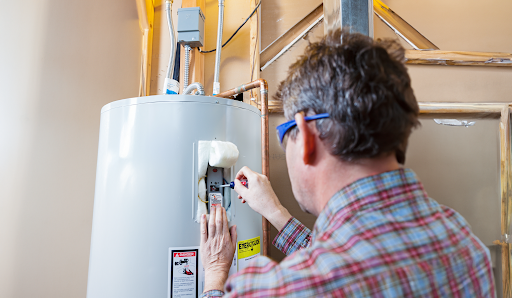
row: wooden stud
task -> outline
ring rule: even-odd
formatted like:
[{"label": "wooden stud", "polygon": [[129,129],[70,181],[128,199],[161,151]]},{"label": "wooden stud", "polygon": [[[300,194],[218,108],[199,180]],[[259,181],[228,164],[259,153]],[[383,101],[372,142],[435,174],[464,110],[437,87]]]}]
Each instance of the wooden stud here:
[{"label": "wooden stud", "polygon": [[415,49],[433,49],[438,50],[439,48],[430,41],[418,31],[403,19],[390,8],[380,0],[374,0],[373,3],[374,13],[387,25],[397,34],[405,40],[409,44]]},{"label": "wooden stud", "polygon": [[[508,195],[507,202],[507,212],[502,214],[505,218],[505,223],[508,237],[510,238],[512,219],[512,146],[511,133],[512,133],[510,125],[511,125],[510,114],[511,116],[512,110],[510,103],[508,106],[508,124],[506,127],[506,135],[508,139],[506,141],[508,146],[506,155],[507,161],[506,161],[508,168],[507,176],[508,182],[508,187],[507,191]],[[503,279],[504,282],[503,287],[504,293],[503,297],[512,297],[512,259],[511,255],[512,251],[512,244],[508,242],[505,248],[505,253],[502,249],[502,257],[507,256],[503,261],[503,262],[508,269],[507,275],[504,274]]]},{"label": "wooden stud", "polygon": [[419,102],[420,112],[420,117],[423,116],[433,117],[437,116],[446,118],[447,117],[466,117],[499,119],[503,108],[503,103],[457,103],[435,102]]},{"label": "wooden stud", "polygon": [[302,19],[282,35],[265,48],[261,53],[260,68],[262,67],[274,57],[283,49],[289,44],[293,42],[298,35],[299,35],[312,25],[318,19],[323,16],[323,3],[318,6]]},{"label": "wooden stud", "polygon": [[508,53],[471,52],[459,51],[450,51],[428,50],[423,51],[419,50],[406,50],[406,64],[438,65],[465,66],[483,66],[512,67],[512,54]]},{"label": "wooden stud", "polygon": [[[260,77],[260,54],[259,21],[259,11],[257,11],[249,21],[250,27],[250,35],[249,58],[249,68],[251,77],[250,81],[257,81]],[[261,102],[261,99],[259,95],[255,90],[251,90],[250,93],[249,99],[245,99],[244,102],[249,103],[254,106],[258,107]],[[260,0],[249,0],[250,13],[254,10]],[[252,101],[253,97],[256,101]],[[261,9],[261,5],[259,9]]]},{"label": "wooden stud", "polygon": [[151,70],[152,47],[153,39],[154,13],[154,8],[152,0],[136,0],[139,19],[139,23],[142,34],[142,47],[141,70],[141,77],[139,91],[139,96],[146,96],[150,94]]},{"label": "wooden stud", "polygon": [[[501,156],[500,169],[501,195],[501,231],[502,235],[510,235],[510,223],[511,193],[512,181],[510,164],[511,158],[510,127],[510,107],[507,105],[503,107],[501,114],[500,129],[500,158]],[[511,278],[511,261],[510,254],[512,245],[502,240],[509,240],[507,238],[493,242],[501,246],[502,269],[503,297],[512,297]]]},{"label": "wooden stud", "polygon": [[[451,115],[456,115],[459,117],[471,117],[480,118],[499,119],[501,116],[501,111],[503,107],[503,103],[461,103],[439,102],[419,102],[418,104],[420,108],[420,116],[427,116],[432,117],[436,115],[447,117]],[[281,101],[269,101],[269,108],[271,113],[282,113],[283,111]]]}]

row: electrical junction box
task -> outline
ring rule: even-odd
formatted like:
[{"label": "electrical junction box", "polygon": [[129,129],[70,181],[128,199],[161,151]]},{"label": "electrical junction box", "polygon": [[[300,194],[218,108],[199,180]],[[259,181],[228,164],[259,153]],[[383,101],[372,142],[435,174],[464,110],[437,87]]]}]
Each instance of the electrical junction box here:
[{"label": "electrical junction box", "polygon": [[204,44],[204,25],[205,17],[200,8],[201,7],[192,7],[190,8],[182,8],[178,9],[178,42],[184,45],[188,45],[191,47],[202,47]]},{"label": "electrical junction box", "polygon": [[212,205],[220,207],[224,207],[223,200],[223,190],[220,186],[224,184],[223,181],[223,169],[221,168],[208,166],[206,181],[207,187],[208,200],[209,204],[208,206],[210,211]]}]

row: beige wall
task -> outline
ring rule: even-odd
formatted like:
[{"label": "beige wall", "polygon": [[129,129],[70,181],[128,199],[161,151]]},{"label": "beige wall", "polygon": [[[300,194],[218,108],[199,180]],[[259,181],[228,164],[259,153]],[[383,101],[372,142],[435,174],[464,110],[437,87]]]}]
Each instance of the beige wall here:
[{"label": "beige wall", "polygon": [[137,96],[140,64],[140,36],[135,1],[111,0],[68,1],[60,0],[28,0],[24,1],[0,1],[0,37],[2,44],[0,53],[0,297],[9,298],[43,297],[54,298],[85,297],[87,279],[100,109],[104,104],[122,98]]},{"label": "beige wall", "polygon": [[[86,287],[100,108],[110,101],[138,95],[140,52],[140,37],[134,1],[99,1],[28,0],[0,2],[0,37],[4,42],[0,52],[0,262],[0,297],[85,297]],[[512,7],[512,3],[506,0],[472,1],[455,0],[451,1],[431,0],[427,8],[417,1],[387,0],[387,4],[444,50],[512,51],[512,40],[506,36],[512,21],[506,14]],[[510,101],[512,69],[471,67],[410,66],[410,71],[417,98],[422,101]],[[263,0],[261,26],[263,48],[317,5],[320,1]],[[245,27],[223,51],[221,70],[221,85],[224,90],[249,81],[249,27]],[[282,115],[271,115],[271,182],[284,205],[309,226],[313,226],[315,218],[302,213],[293,199],[284,158],[274,136],[275,126],[284,121]],[[155,46],[151,92],[156,95],[168,60],[168,39],[165,26],[155,29]],[[284,78],[288,66],[302,51],[307,42],[302,41],[261,75],[269,81],[271,92],[275,92],[278,82]],[[225,40],[250,13],[248,1],[226,0]],[[217,0],[206,0],[206,49],[214,48],[217,22]],[[211,94],[214,54],[206,54],[206,91]],[[429,154],[428,148],[416,142],[411,148],[411,162],[418,161],[421,168],[422,149]],[[394,36],[392,32],[376,20],[375,37]],[[469,152],[469,156],[488,156],[494,149],[476,149]],[[479,137],[470,137],[456,150],[462,150],[467,146],[477,146]],[[166,23],[161,16],[161,0],[156,0],[156,24]],[[320,26],[310,34],[310,41],[322,36],[324,29]],[[425,180],[428,189],[435,183],[435,176]],[[271,255],[278,260],[283,256],[273,250]],[[442,189],[436,188],[434,194],[441,197]],[[474,167],[484,167],[486,159]],[[179,0],[174,3],[175,12],[179,6]]]}]

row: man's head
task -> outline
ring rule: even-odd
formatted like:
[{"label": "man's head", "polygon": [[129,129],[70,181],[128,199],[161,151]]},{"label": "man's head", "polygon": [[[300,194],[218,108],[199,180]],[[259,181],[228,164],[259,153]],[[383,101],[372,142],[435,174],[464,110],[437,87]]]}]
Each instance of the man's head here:
[{"label": "man's head", "polygon": [[[356,163],[361,160],[374,159],[387,155],[393,155],[400,164],[404,163],[408,138],[413,128],[419,124],[417,118],[419,110],[405,65],[404,49],[395,41],[375,41],[361,34],[350,34],[340,29],[329,34],[319,42],[310,44],[303,55],[290,67],[288,77],[280,84],[276,97],[282,101],[286,118],[290,120],[296,118],[298,113],[308,116],[326,113],[330,114],[328,118],[313,120],[307,124],[320,140],[324,149],[332,156],[343,162]],[[293,141],[297,137],[300,125],[288,131],[286,136]],[[289,176],[293,179],[291,171]]]}]

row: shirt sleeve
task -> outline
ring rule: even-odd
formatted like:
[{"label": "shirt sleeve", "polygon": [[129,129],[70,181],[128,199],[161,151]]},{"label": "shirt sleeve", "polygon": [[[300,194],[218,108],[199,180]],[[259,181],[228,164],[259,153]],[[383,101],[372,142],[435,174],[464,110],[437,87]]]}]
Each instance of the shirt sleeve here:
[{"label": "shirt sleeve", "polygon": [[224,296],[224,292],[219,290],[213,290],[205,292],[200,295],[200,298],[217,297],[222,297]]},{"label": "shirt sleeve", "polygon": [[285,254],[289,255],[298,250],[309,247],[311,240],[311,230],[310,230],[296,219],[297,218],[292,217],[283,228],[277,235],[273,241],[273,245]]}]

